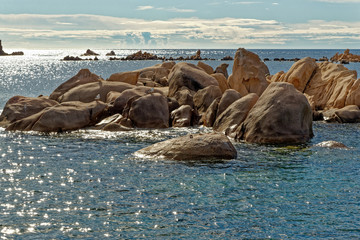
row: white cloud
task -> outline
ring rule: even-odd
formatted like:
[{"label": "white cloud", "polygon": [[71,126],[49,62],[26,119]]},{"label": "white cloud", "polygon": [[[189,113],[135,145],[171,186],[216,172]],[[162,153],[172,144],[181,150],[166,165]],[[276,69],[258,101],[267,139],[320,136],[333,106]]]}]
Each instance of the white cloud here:
[{"label": "white cloud", "polygon": [[[344,42],[356,41],[360,40],[360,22],[316,21],[311,21],[299,24],[288,24],[270,20],[231,18],[205,19],[195,18],[178,18],[166,20],[157,20],[153,21],[131,18],[122,18],[93,15],[4,15],[0,15],[0,34],[2,38],[20,42],[31,42],[42,41],[50,44],[60,39],[69,45],[77,41],[84,43],[89,42],[95,42],[104,47],[114,47],[114,43],[118,43],[123,48],[137,47],[176,48],[188,47],[197,48],[205,47],[220,48],[236,48],[240,46],[250,47],[265,46],[272,47],[287,46],[305,43],[310,46],[316,43],[322,43],[322,47],[337,44],[344,44]],[[57,48],[62,47],[58,45],[51,46]]]},{"label": "white cloud", "polygon": [[145,10],[149,10],[155,8],[152,6],[138,6],[137,9],[138,10],[142,11]]},{"label": "white cloud", "polygon": [[360,3],[360,0],[314,0],[320,2],[336,3]]}]

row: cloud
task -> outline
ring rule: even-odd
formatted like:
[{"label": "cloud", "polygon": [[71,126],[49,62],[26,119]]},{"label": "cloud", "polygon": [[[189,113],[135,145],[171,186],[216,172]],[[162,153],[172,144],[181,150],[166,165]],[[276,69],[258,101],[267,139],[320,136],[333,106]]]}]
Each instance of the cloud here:
[{"label": "cloud", "polygon": [[5,39],[12,41],[35,43],[40,41],[50,47],[58,48],[62,46],[53,43],[60,40],[70,47],[75,41],[84,45],[89,42],[98,44],[103,47],[115,47],[115,43],[123,48],[144,48],[148,47],[157,48],[236,48],[240,46],[249,47],[277,47],[296,46],[305,44],[309,46],[316,44],[323,46],[348,47],[341,45],[345,42],[360,41],[360,22],[320,21],[313,21],[297,24],[289,24],[271,20],[232,18],[203,19],[199,18],[177,18],[166,20],[148,20],[132,18],[122,18],[94,15],[31,15],[27,14],[13,15],[0,15],[0,35]]},{"label": "cloud", "polygon": [[335,3],[360,3],[360,0],[314,0],[320,2]]},{"label": "cloud", "polygon": [[147,10],[153,9],[155,7],[151,6],[138,6],[137,9],[138,10],[142,11]]}]

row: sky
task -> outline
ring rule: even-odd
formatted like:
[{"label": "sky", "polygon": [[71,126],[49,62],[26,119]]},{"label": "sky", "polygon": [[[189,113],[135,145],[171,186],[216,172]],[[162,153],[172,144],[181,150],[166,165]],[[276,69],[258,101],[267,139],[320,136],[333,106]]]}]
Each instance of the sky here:
[{"label": "sky", "polygon": [[223,1],[215,0],[97,0],[0,0],[0,37],[4,48],[19,49],[57,49],[61,48],[124,49],[166,49],[179,48],[202,49],[208,48],[221,49],[227,48],[234,49],[241,47],[253,49],[259,48],[276,49],[292,48],[305,49],[341,49],[348,48],[357,50],[360,46],[360,0],[257,0],[253,1],[229,0]]}]

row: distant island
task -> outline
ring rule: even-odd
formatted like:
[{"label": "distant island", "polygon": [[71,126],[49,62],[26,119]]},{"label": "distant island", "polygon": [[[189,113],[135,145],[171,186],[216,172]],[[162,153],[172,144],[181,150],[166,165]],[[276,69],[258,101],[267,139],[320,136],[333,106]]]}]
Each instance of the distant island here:
[{"label": "distant island", "polygon": [[20,55],[24,55],[24,53],[22,51],[14,52],[10,54],[7,53],[3,51],[3,49],[2,44],[0,39],[0,56],[11,56]]}]

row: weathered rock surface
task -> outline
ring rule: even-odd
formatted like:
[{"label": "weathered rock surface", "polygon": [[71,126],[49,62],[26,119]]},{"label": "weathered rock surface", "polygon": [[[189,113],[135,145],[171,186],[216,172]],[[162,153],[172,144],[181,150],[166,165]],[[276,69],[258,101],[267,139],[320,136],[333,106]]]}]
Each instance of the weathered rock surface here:
[{"label": "weathered rock surface", "polygon": [[172,69],[170,73],[168,78],[169,86],[169,97],[175,96],[176,92],[184,87],[186,87],[190,90],[197,92],[199,90],[211,85],[217,86],[219,85],[216,79],[208,74],[200,68],[194,65],[189,63],[182,62],[175,65]]},{"label": "weathered rock surface", "polygon": [[152,93],[154,94],[149,94],[139,98],[132,102],[128,114],[123,115],[128,117],[133,123],[135,127],[142,128],[169,128],[169,110],[167,98],[161,94],[157,93]]},{"label": "weathered rock surface", "polygon": [[181,106],[175,110],[171,112],[172,126],[175,127],[188,127],[193,125],[193,115],[195,114],[194,111],[191,106],[187,105],[182,105],[184,106]]},{"label": "weathered rock surface", "polygon": [[356,106],[360,107],[360,79],[356,79],[358,80],[355,80],[350,90],[349,91],[348,96],[347,94],[345,105],[358,105]]},{"label": "weathered rock surface", "polygon": [[132,85],[136,85],[138,80],[138,78],[140,74],[140,72],[136,71],[130,71],[132,72],[127,72],[115,73],[110,76],[107,80],[108,81],[122,82],[127,83]]},{"label": "weathered rock surface", "polygon": [[297,91],[293,85],[288,83],[271,83],[250,111],[246,119],[239,127],[236,131],[236,138],[239,140],[244,140],[253,143],[280,144],[296,144],[308,142],[313,136],[312,125],[312,110],[306,98],[301,92]]},{"label": "weathered rock surface", "polygon": [[210,133],[206,134],[196,134],[184,136],[176,138],[161,142],[155,144],[135,152],[135,156],[143,157],[162,158],[176,160],[202,160],[225,159],[233,159],[237,157],[237,153],[235,148],[226,136],[222,134],[216,133]]},{"label": "weathered rock surface", "polygon": [[93,51],[89,49],[87,49],[87,51],[83,54],[80,56],[99,56],[99,54],[98,54]]},{"label": "weathered rock surface", "polygon": [[54,106],[59,103],[55,101],[44,97],[38,97],[36,98],[19,96],[15,96],[10,98],[6,104],[0,116],[0,127],[5,127],[5,128],[14,122],[30,116],[39,112],[46,108]]},{"label": "weathered rock surface", "polygon": [[222,96],[222,93],[219,87],[217,86],[216,86],[213,85],[209,86],[196,92],[193,98],[194,104],[197,109],[199,113],[205,113],[208,108],[215,99]]},{"label": "weathered rock surface", "polygon": [[217,113],[220,100],[220,97],[219,97],[215,99],[208,108],[206,112],[202,117],[202,121],[204,126],[208,127],[212,127],[216,119],[216,115]]},{"label": "weathered rock surface", "polygon": [[234,102],[227,108],[217,117],[213,127],[214,130],[224,133],[227,135],[234,137],[233,135],[238,127],[246,118],[251,109],[255,104],[259,98],[255,93],[251,93],[239,99]]},{"label": "weathered rock surface", "polygon": [[214,73],[214,69],[209,65],[204,63],[204,62],[199,61],[197,65],[199,67],[205,71],[206,73],[210,75]]},{"label": "weathered rock surface", "polygon": [[255,53],[248,51],[242,48],[241,48],[236,51],[234,62],[233,69],[232,73],[228,79],[229,87],[236,90],[243,96],[247,95],[249,93],[255,93],[259,96],[261,96],[262,92],[267,88],[268,84],[266,77],[270,73],[267,67]]},{"label": "weathered rock surface", "polygon": [[216,115],[217,117],[223,112],[233,103],[242,97],[240,93],[233,89],[229,89],[224,92],[225,93],[221,96],[221,100],[220,100],[218,109]]},{"label": "weathered rock surface", "polygon": [[287,82],[293,84],[298,91],[303,92],[304,92],[306,87],[308,83],[311,79],[317,68],[316,60],[309,57],[307,57],[300,60],[293,64],[293,65],[287,73],[280,72],[280,75],[279,73],[274,75],[271,79],[272,82]]},{"label": "weathered rock surface", "polygon": [[180,90],[175,93],[174,97],[178,102],[180,106],[185,105],[189,105],[193,108],[194,107],[193,96],[196,93],[194,92],[189,90],[188,88],[184,87],[184,88]]},{"label": "weathered rock surface", "polygon": [[49,107],[37,113],[30,116],[17,121],[8,126],[5,130],[35,131],[44,132],[57,132],[70,131],[79,129],[93,125],[97,122],[100,121],[107,106],[105,103],[99,101],[95,101],[90,103],[76,102],[68,102]]},{"label": "weathered rock surface", "polygon": [[229,64],[223,63],[215,69],[214,73],[219,73],[223,75],[224,75],[224,76],[227,80],[229,76],[228,73],[227,69],[229,65]]},{"label": "weathered rock surface", "polygon": [[348,123],[356,123],[360,122],[360,110],[358,106],[356,105],[349,105],[345,107],[340,109],[333,109],[326,111],[322,113],[323,115],[324,120],[328,122]]},{"label": "weathered rock surface", "polygon": [[360,55],[352,54],[349,49],[346,49],[343,54],[336,53],[331,59],[331,61],[336,62],[343,62],[347,63],[352,62],[360,62]]},{"label": "weathered rock surface", "polygon": [[54,100],[59,101],[59,97],[71,89],[75,87],[89,83],[97,82],[101,82],[103,80],[99,76],[93,73],[92,73],[87,69],[81,69],[75,76],[63,83],[54,90],[49,97],[49,98]]},{"label": "weathered rock surface", "polygon": [[59,97],[58,100],[60,102],[76,101],[87,102],[91,102],[96,100],[100,100],[106,103],[107,94],[111,91],[119,92],[123,92],[124,90],[133,88],[136,86],[121,82],[100,81],[98,82],[93,82],[77,86],[69,90]]},{"label": "weathered rock surface", "polygon": [[222,93],[224,93],[228,88],[229,90],[229,86],[228,86],[226,77],[223,74],[219,73],[215,73],[210,75],[213,76],[218,82],[220,90],[221,88]]}]

